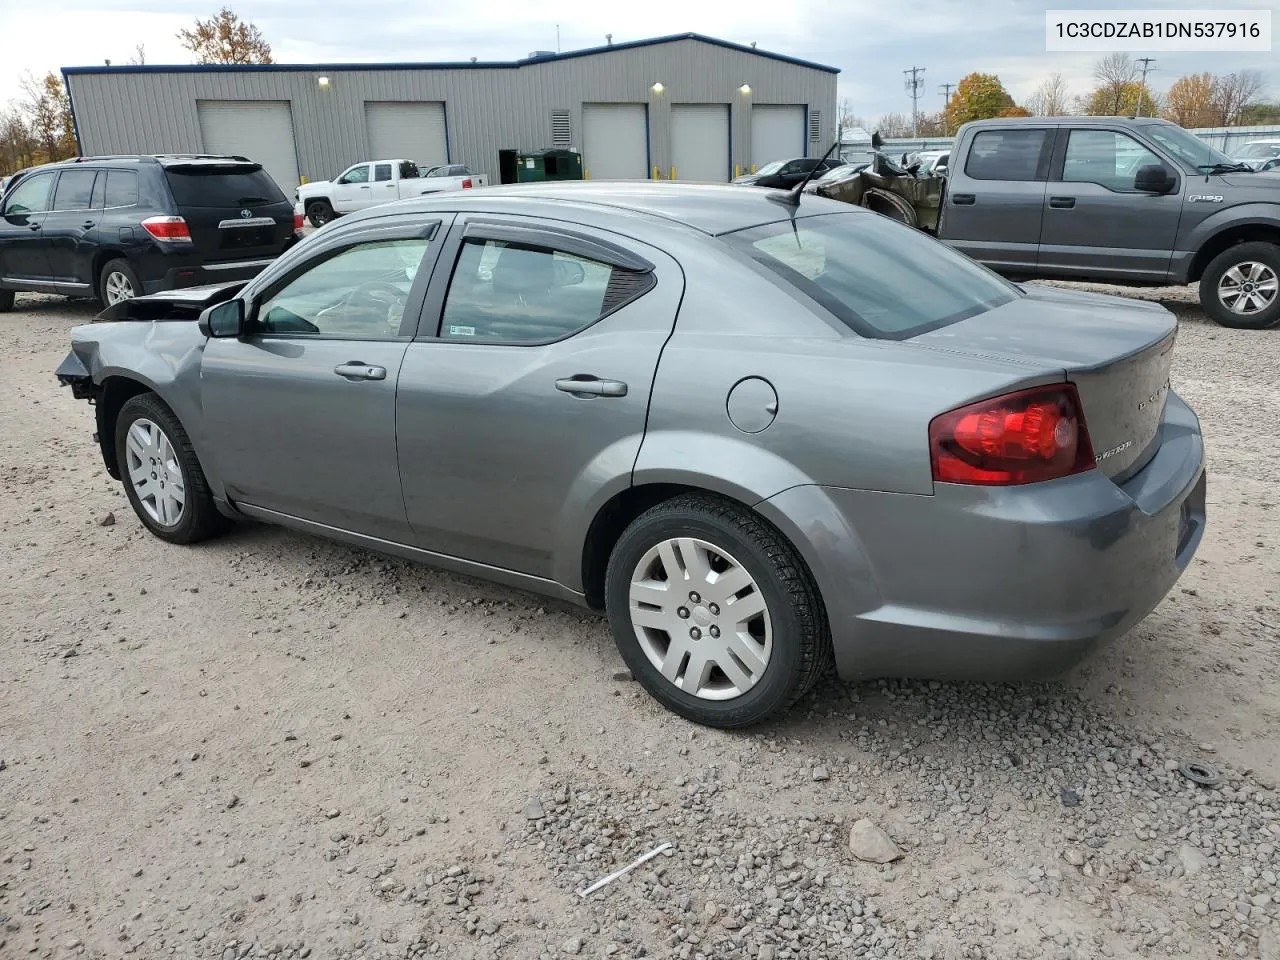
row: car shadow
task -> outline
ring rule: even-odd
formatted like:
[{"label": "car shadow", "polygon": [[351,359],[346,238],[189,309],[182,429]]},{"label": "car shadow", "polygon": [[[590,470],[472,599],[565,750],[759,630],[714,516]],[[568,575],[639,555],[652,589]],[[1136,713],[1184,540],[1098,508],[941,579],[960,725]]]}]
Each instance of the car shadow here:
[{"label": "car shadow", "polygon": [[20,293],[16,296],[13,312],[31,315],[59,314],[70,315],[74,318],[91,319],[103,310],[102,303],[95,300],[38,294],[24,294]]}]

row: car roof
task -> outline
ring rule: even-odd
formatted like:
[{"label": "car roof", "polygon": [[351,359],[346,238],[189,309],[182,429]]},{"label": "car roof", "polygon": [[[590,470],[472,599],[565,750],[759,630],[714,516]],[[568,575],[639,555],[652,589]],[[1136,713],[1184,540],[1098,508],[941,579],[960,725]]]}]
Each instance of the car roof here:
[{"label": "car roof", "polygon": [[1069,125],[1074,127],[1105,126],[1120,124],[1127,126],[1177,126],[1171,122],[1160,118],[1145,117],[1139,118],[1128,116],[1042,116],[1038,117],[1016,117],[994,118],[972,121],[964,125],[977,128],[1019,126]]},{"label": "car roof", "polygon": [[247,157],[236,155],[197,154],[150,154],[146,155],[100,155],[75,157],[43,164],[19,172],[25,173],[38,171],[66,169],[88,164],[95,166],[135,166],[139,164],[157,164],[163,167],[182,167],[242,165],[262,166]]},{"label": "car roof", "polygon": [[546,201],[553,201],[558,212],[577,208],[597,215],[611,211],[675,222],[707,234],[716,235],[789,218],[849,211],[850,205],[806,194],[797,208],[776,201],[784,191],[723,184],[681,183],[638,181],[563,181],[486,187],[476,191],[450,191],[378,206],[344,218],[348,221],[373,219],[383,214],[446,211],[521,213],[521,206],[546,207]]}]

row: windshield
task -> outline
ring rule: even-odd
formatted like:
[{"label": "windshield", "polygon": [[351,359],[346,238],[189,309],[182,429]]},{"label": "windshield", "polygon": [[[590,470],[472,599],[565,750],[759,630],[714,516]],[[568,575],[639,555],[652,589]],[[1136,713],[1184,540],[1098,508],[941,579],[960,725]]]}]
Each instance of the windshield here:
[{"label": "windshield", "polygon": [[863,336],[887,339],[905,339],[971,317],[1016,299],[1021,294],[1011,283],[920,231],[878,215],[855,210],[773,223],[726,235],[723,239],[817,302]]},{"label": "windshield", "polygon": [[1271,143],[1263,142],[1253,142],[1244,145],[1234,156],[1239,159],[1268,159],[1273,157],[1280,156],[1280,142]]},{"label": "windshield", "polygon": [[165,172],[175,203],[180,207],[252,207],[264,204],[282,202],[286,199],[273,179],[258,165],[217,166],[201,165],[188,167],[178,166],[168,167]]},{"label": "windshield", "polygon": [[1232,166],[1232,161],[1223,153],[1184,129],[1173,125],[1154,124],[1144,127],[1144,132],[1194,171],[1203,171],[1220,164]]},{"label": "windshield", "polygon": [[761,167],[756,171],[756,175],[764,176],[773,174],[779,171],[784,165],[786,161],[773,161]]}]

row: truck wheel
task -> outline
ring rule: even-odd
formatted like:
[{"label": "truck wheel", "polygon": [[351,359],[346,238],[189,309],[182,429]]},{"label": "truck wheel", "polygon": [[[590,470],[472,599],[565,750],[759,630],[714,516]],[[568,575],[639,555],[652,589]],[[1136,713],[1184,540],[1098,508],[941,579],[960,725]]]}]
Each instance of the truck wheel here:
[{"label": "truck wheel", "polygon": [[320,227],[335,219],[335,213],[329,201],[322,199],[309,202],[306,208],[307,217],[312,226]]},{"label": "truck wheel", "polygon": [[1203,273],[1199,288],[1200,301],[1207,314],[1220,325],[1241,329],[1264,329],[1280,324],[1280,245],[1266,242],[1247,242],[1233,246],[1213,259]]},{"label": "truck wheel", "polygon": [[15,301],[15,295],[14,291],[5,289],[0,289],[0,313],[5,313],[13,310]]}]

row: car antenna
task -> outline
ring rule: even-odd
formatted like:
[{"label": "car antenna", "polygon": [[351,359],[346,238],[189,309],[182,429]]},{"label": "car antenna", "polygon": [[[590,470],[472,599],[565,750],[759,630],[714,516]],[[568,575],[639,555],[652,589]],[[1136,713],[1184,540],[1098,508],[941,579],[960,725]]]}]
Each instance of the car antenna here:
[{"label": "car antenna", "polygon": [[815,176],[822,165],[839,146],[841,142],[837,139],[802,181],[785,193],[781,194],[770,193],[769,199],[792,207],[798,207],[801,194],[804,188]]}]

